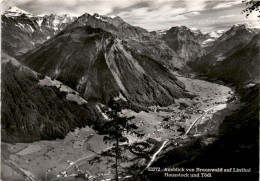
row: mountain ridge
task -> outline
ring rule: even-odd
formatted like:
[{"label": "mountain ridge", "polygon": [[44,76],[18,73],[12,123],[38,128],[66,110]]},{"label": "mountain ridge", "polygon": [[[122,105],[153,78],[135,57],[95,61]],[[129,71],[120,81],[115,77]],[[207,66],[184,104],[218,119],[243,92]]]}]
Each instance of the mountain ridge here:
[{"label": "mountain ridge", "polygon": [[[186,95],[182,85],[166,68],[153,59],[144,55],[141,55],[129,46],[126,46],[127,42],[123,42],[114,35],[99,28],[93,28],[89,26],[79,26],[72,28],[68,28],[39,48],[23,56],[23,62],[33,69],[44,74],[57,79],[64,83],[80,90],[86,98],[95,97],[100,100],[109,100],[110,96],[117,97],[120,91],[128,100],[147,105],[155,104],[166,105],[173,103],[173,97],[178,97]],[[61,42],[64,42],[62,49],[59,47]],[[69,56],[67,52],[74,52]],[[58,68],[61,64],[64,68]],[[163,76],[166,82],[162,82]],[[46,55],[56,55],[52,57]]]},{"label": "mountain ridge", "polygon": [[52,37],[67,26],[69,24],[73,22],[76,18],[65,14],[60,16],[52,14],[49,15],[39,16],[34,15],[16,7],[13,7],[6,11],[2,16],[2,37],[3,45],[2,49],[10,55],[17,57],[33,49],[41,44],[45,41]]}]

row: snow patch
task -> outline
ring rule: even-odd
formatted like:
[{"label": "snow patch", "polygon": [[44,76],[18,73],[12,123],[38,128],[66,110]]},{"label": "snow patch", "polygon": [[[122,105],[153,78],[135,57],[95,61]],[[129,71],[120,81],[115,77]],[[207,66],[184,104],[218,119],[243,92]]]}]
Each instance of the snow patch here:
[{"label": "snow patch", "polygon": [[212,32],[208,33],[208,35],[212,38],[216,38],[214,39],[221,37],[219,36],[223,36],[221,35],[226,31],[224,30],[219,30]]},{"label": "snow patch", "polygon": [[36,20],[37,24],[41,27],[43,20],[43,18],[40,18]]},{"label": "snow patch", "polygon": [[32,33],[33,31],[34,33],[34,29],[29,25],[28,25]]},{"label": "snow patch", "polygon": [[106,18],[97,14],[94,14],[94,16],[95,18],[106,22],[108,20],[104,19],[104,18]]},{"label": "snow patch", "polygon": [[23,28],[24,28],[24,24],[18,23],[19,26]]},{"label": "snow patch", "polygon": [[194,27],[191,27],[190,30],[195,34],[197,35],[202,33],[201,32],[198,28]]},{"label": "snow patch", "polygon": [[212,39],[208,39],[203,42],[205,43],[215,41]]},{"label": "snow patch", "polygon": [[201,43],[202,47],[205,47],[210,43],[216,40],[210,38],[206,40]]},{"label": "snow patch", "polygon": [[57,31],[59,29],[57,27],[53,27],[54,31]]},{"label": "snow patch", "polygon": [[166,34],[167,29],[163,29],[155,31],[160,35],[162,35]]},{"label": "snow patch", "polygon": [[56,16],[55,18],[52,22],[53,26],[56,27],[60,22],[58,18]]},{"label": "snow patch", "polygon": [[36,15],[39,17],[43,17],[47,15],[45,14]]},{"label": "snow patch", "polygon": [[114,18],[118,17],[116,15],[112,15],[108,17],[115,19]]},{"label": "snow patch", "polygon": [[5,16],[9,17],[16,16],[20,16],[24,14],[28,17],[33,17],[34,15],[21,9],[17,7],[10,7],[5,13],[4,12]]}]

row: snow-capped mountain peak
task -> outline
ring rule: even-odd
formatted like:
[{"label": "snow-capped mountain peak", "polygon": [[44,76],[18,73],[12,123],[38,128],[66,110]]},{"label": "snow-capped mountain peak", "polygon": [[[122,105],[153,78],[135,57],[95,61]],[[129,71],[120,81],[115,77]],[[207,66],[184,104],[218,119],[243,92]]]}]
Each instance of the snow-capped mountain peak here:
[{"label": "snow-capped mountain peak", "polygon": [[255,28],[255,25],[249,22],[244,23],[236,24],[232,27],[236,27],[245,26],[243,27],[251,29]]},{"label": "snow-capped mountain peak", "polygon": [[201,30],[199,30],[199,29],[195,27],[191,27],[190,30],[196,35],[202,34]]},{"label": "snow-capped mountain peak", "polygon": [[4,13],[7,17],[14,16],[20,16],[24,14],[25,15],[29,17],[33,17],[34,15],[21,9],[17,7],[11,7]]},{"label": "snow-capped mountain peak", "polygon": [[95,18],[103,21],[107,21],[107,18],[109,17],[100,15],[96,13],[92,16],[95,17]]},{"label": "snow-capped mountain peak", "polygon": [[108,17],[115,19],[114,18],[118,17],[116,15],[112,15]]},{"label": "snow-capped mountain peak", "polygon": [[162,35],[166,34],[166,33],[168,29],[162,29],[155,31],[160,35]]},{"label": "snow-capped mountain peak", "polygon": [[214,31],[207,34],[210,36],[210,37],[215,39],[220,37],[226,30],[216,30],[218,31]]}]

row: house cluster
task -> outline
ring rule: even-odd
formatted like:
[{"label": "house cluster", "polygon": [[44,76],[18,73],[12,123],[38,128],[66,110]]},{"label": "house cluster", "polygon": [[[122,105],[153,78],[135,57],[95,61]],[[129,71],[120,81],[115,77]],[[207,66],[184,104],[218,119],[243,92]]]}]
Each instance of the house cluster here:
[{"label": "house cluster", "polygon": [[202,104],[199,102],[195,102],[191,104],[192,105],[185,109],[185,110],[187,114],[201,114],[204,112],[202,110],[198,109]]}]

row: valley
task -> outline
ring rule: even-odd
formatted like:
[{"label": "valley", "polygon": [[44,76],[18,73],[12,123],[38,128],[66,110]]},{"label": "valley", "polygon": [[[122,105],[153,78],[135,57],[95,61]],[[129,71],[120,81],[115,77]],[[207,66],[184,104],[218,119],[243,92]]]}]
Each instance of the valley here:
[{"label": "valley", "polygon": [[[154,106],[150,106],[151,111],[147,112],[141,111],[139,113],[126,109],[121,112],[128,117],[135,116],[134,122],[145,135],[142,139],[129,135],[129,144],[137,142],[146,141],[154,146],[153,154],[160,155],[161,150],[170,145],[174,144],[176,148],[187,143],[190,139],[208,134],[217,133],[219,125],[226,115],[229,115],[232,111],[237,109],[240,105],[239,99],[226,103],[235,96],[234,90],[226,86],[193,78],[184,77],[180,75],[176,75],[178,79],[184,82],[187,90],[192,93],[196,93],[196,97],[192,99],[185,98],[176,99],[175,103],[166,107]],[[73,180],[81,172],[87,175],[89,179],[95,178],[99,180],[109,179],[113,178],[112,170],[105,165],[105,161],[100,163],[91,165],[89,162],[94,156],[102,151],[110,148],[110,146],[103,143],[103,136],[99,134],[88,126],[69,133],[64,139],[58,139],[51,141],[41,141],[32,143],[2,144],[2,152],[4,156],[2,159],[2,173],[3,178],[10,180],[29,178],[32,180],[47,180],[51,181],[58,180]],[[141,158],[134,162],[140,165],[140,171],[152,163],[152,160]],[[135,157],[132,153],[128,151],[127,156]]]},{"label": "valley", "polygon": [[[255,177],[259,173],[256,164],[258,154],[259,130],[259,76],[260,30],[249,22],[234,22],[217,26],[209,25],[208,29],[202,29],[172,22],[167,29],[148,30],[138,26],[128,19],[124,20],[117,15],[107,14],[87,13],[89,8],[83,7],[81,14],[43,14],[39,14],[38,8],[32,8],[34,14],[16,7],[11,7],[2,14],[1,89],[1,181],[82,181],[86,180],[97,181],[142,181],[163,180],[163,171],[150,171],[156,168],[173,168],[177,167],[190,168],[229,168],[250,168],[252,172],[241,176]],[[170,18],[184,18],[185,21],[194,16],[204,16],[205,11],[196,12],[192,11],[177,15],[161,13],[158,15]],[[142,6],[146,8],[154,2],[149,2],[127,7],[133,9]],[[204,7],[219,12],[216,2]],[[215,179],[219,181],[227,175],[219,175]],[[156,24],[158,14],[153,17]],[[237,174],[234,178],[238,178],[242,175]]]}]

